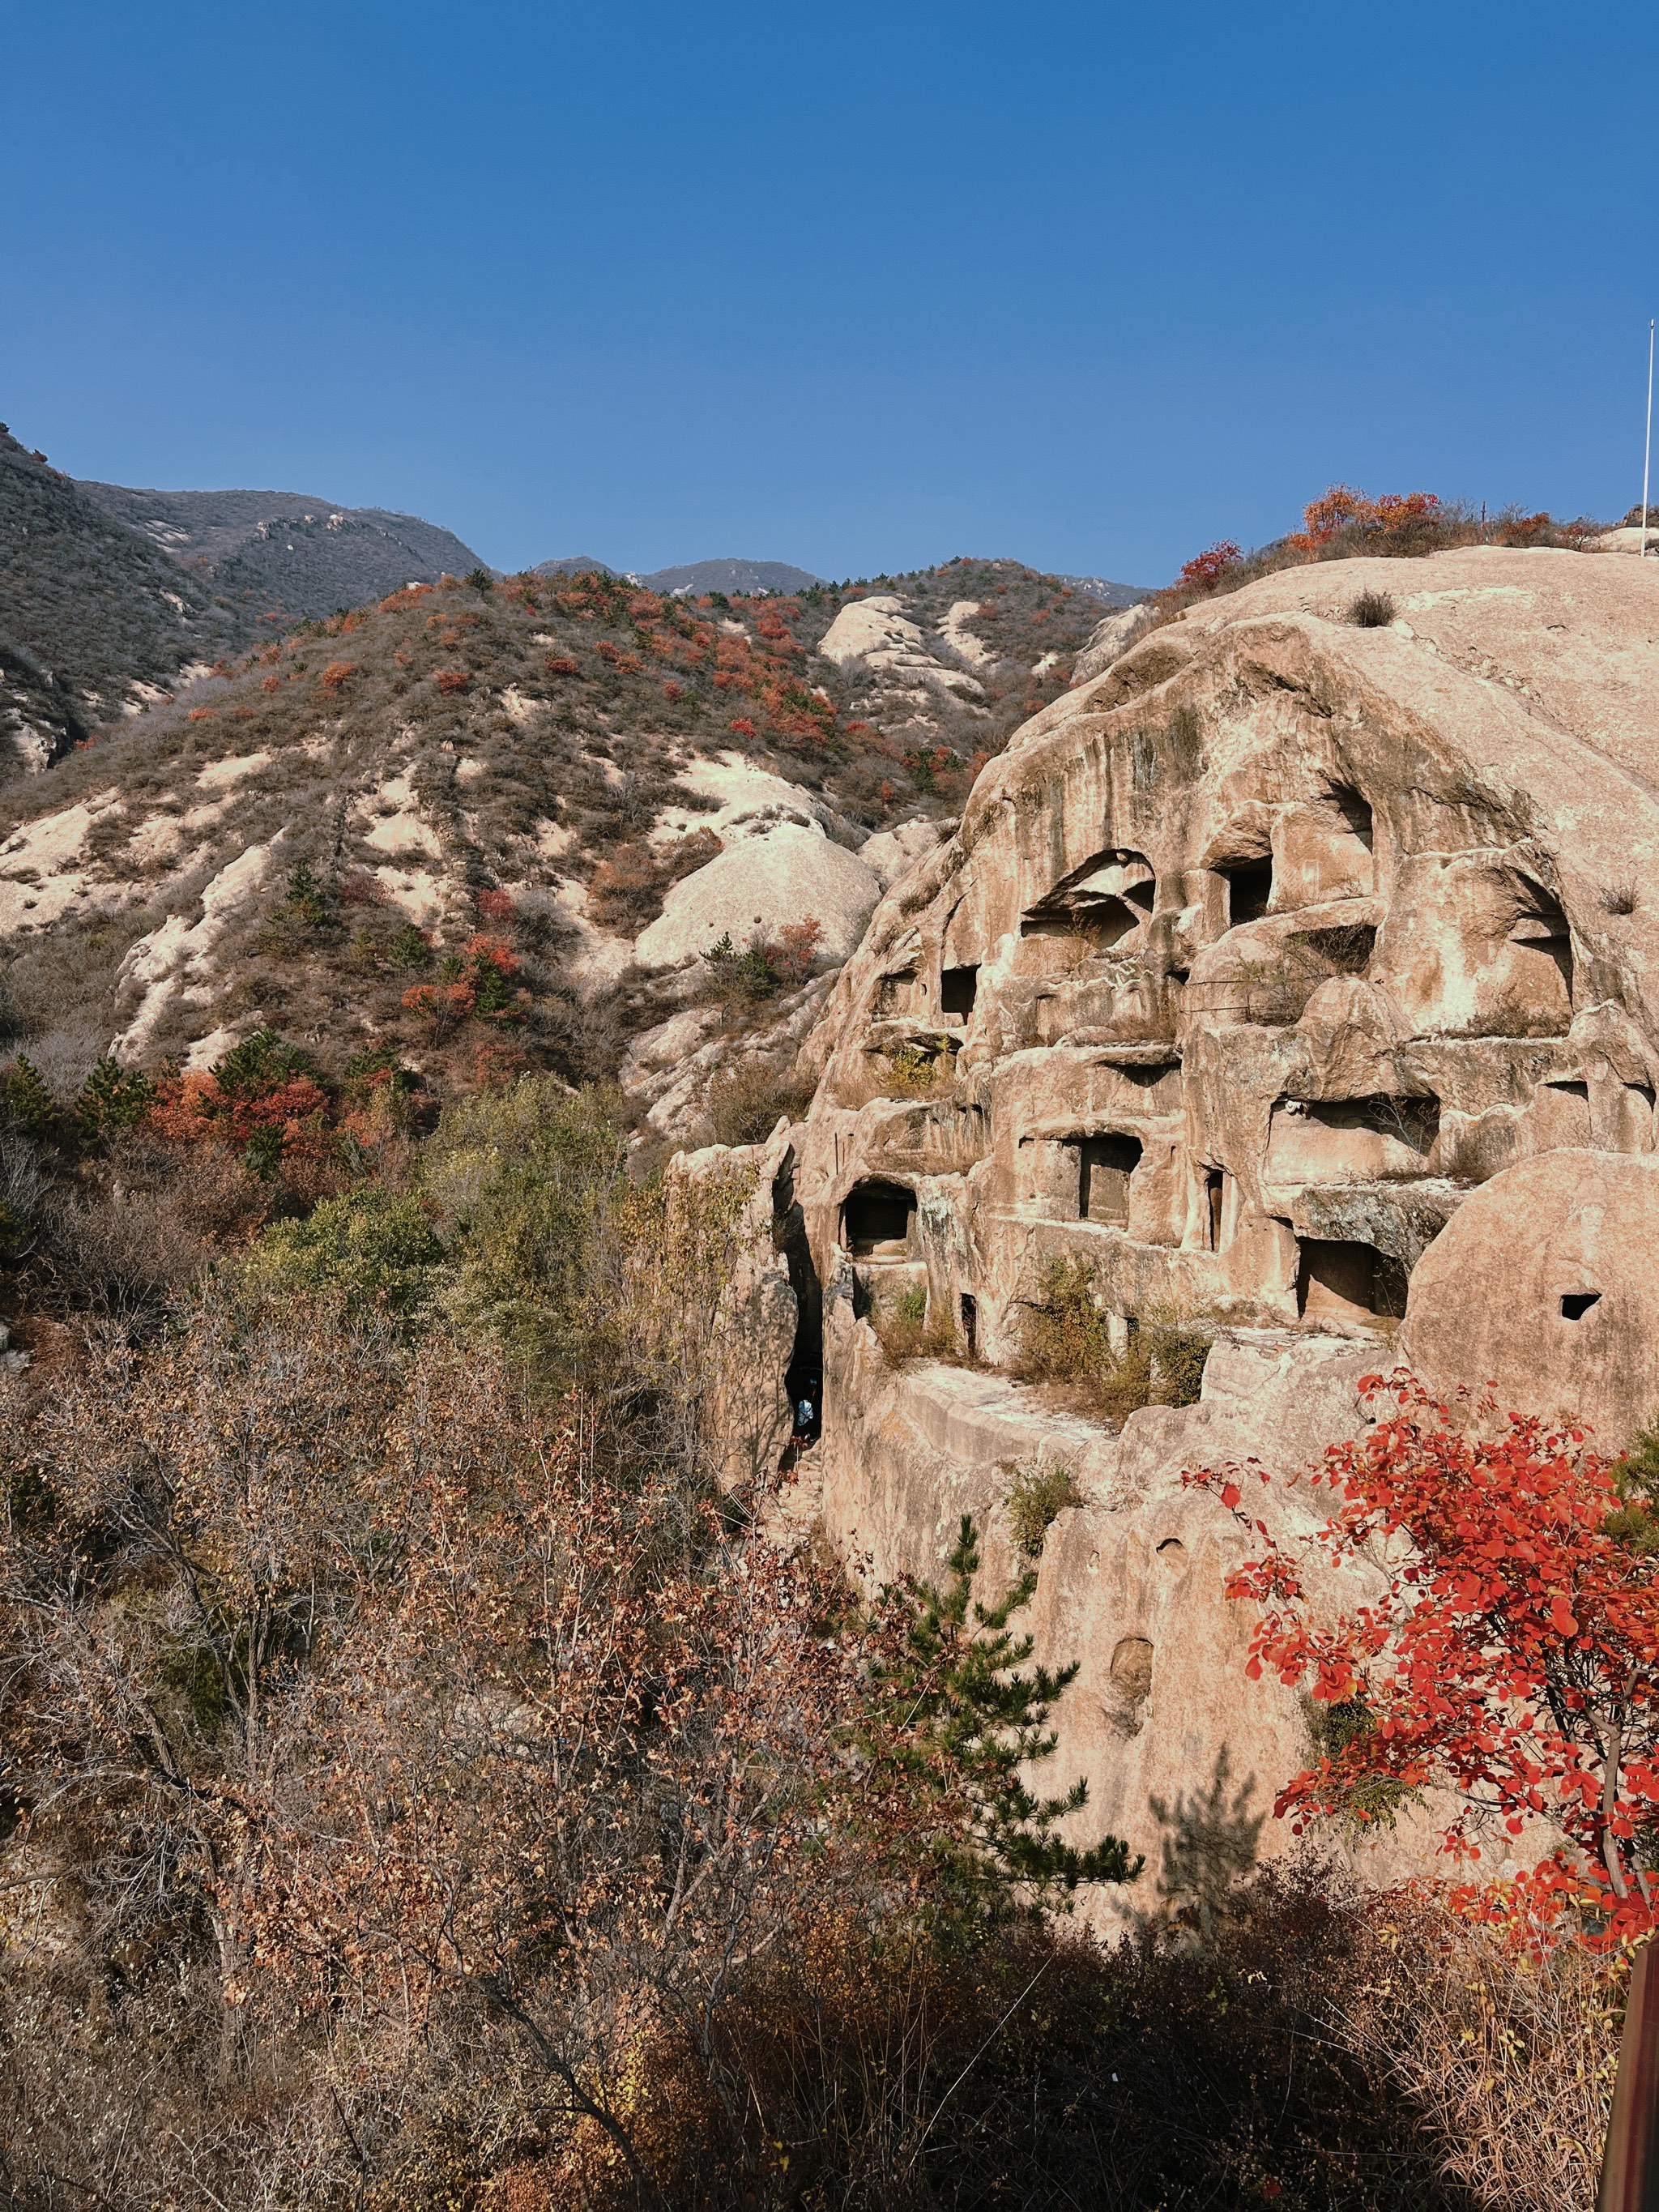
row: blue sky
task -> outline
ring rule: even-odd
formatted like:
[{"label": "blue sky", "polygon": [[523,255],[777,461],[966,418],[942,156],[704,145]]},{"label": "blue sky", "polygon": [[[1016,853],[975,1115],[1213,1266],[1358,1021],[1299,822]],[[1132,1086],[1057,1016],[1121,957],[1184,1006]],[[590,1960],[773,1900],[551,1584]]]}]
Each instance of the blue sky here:
[{"label": "blue sky", "polygon": [[1206,542],[1274,537],[1329,480],[1606,514],[1639,497],[1646,322],[1659,306],[1658,9],[1620,4],[1182,5],[614,5],[214,0],[39,0],[3,13],[9,92],[0,145],[0,417],[70,473],[145,485],[277,487],[426,514],[503,568],[576,551],[641,569],[718,553],[790,559],[832,576],[900,569],[971,551],[1153,584]]}]

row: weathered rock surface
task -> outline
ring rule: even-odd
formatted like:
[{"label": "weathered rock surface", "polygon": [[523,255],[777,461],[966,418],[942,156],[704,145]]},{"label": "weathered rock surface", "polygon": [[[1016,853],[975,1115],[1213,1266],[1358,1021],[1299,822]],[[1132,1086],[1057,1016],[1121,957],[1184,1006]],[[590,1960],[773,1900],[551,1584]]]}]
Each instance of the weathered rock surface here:
[{"label": "weathered rock surface", "polygon": [[[1483,547],[1411,562],[1360,560],[1284,571],[1152,630],[1032,721],[977,781],[959,828],[884,897],[805,1052],[822,1081],[789,1169],[816,1312],[791,1355],[822,1392],[821,1510],[836,1540],[877,1572],[937,1572],[959,1512],[990,1523],[993,1576],[1012,1565],[999,1518],[1014,1466],[1061,1456],[1085,1498],[1049,1531],[1033,1616],[1043,1658],[1084,1662],[1063,1706],[1060,1765],[1091,1780],[1080,1836],[1110,1825],[1154,1856],[1177,1797],[1254,1773],[1257,1811],[1308,1755],[1306,1722],[1289,1693],[1243,1677],[1243,1622],[1221,1596],[1221,1571],[1241,1542],[1231,1517],[1179,1482],[1183,1468],[1253,1456],[1286,1476],[1364,1419],[1355,1383],[1406,1352],[1437,1384],[1497,1381],[1511,1403],[1588,1413],[1613,1447],[1659,1403],[1650,1254],[1659,1237],[1659,565]],[[1146,1316],[1176,1315],[1218,1335],[1199,1407],[1133,1414],[1121,1433],[1059,1416],[1007,1374],[1048,1261],[1085,1261],[1120,1342]],[[899,1290],[918,1290],[976,1364],[889,1366],[867,1316]],[[1392,599],[1391,624],[1357,628],[1349,610],[1363,591]],[[1306,1496],[1273,1488],[1267,1510],[1294,1522]],[[933,1058],[933,1086],[916,1095],[917,1057]]]},{"label": "weathered rock surface", "polygon": [[934,850],[943,837],[953,832],[956,823],[919,821],[901,824],[892,830],[876,834],[859,846],[859,857],[875,876],[884,893],[924,855]]},{"label": "weathered rock surface", "polygon": [[859,857],[798,822],[777,819],[752,825],[750,833],[675,885],[665,899],[663,913],[636,939],[633,955],[641,966],[663,968],[708,951],[724,937],[740,951],[755,937],[773,938],[781,927],[815,919],[823,927],[820,950],[828,957],[844,960],[858,943],[880,890],[878,878]]}]

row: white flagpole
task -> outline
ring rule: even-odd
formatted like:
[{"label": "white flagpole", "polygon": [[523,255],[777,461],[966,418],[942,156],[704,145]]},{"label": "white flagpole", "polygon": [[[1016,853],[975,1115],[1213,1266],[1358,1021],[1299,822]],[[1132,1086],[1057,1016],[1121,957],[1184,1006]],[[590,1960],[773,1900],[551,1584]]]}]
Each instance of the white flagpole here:
[{"label": "white flagpole", "polygon": [[1655,319],[1650,318],[1650,359],[1648,385],[1646,437],[1644,458],[1642,535],[1639,557],[1646,558],[1649,528],[1649,494],[1651,438],[1654,365]]}]

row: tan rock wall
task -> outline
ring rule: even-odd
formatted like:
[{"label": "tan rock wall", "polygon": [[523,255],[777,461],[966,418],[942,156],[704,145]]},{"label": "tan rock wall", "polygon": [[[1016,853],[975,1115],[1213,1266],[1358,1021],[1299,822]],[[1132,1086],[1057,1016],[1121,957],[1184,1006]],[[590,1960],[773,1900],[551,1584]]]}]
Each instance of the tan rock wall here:
[{"label": "tan rock wall", "polygon": [[[1495,1380],[1507,1401],[1587,1415],[1611,1446],[1659,1410],[1659,567],[1482,548],[1416,562],[1334,563],[1283,573],[1159,629],[1027,726],[975,785],[957,833],[891,886],[803,1054],[821,1079],[793,1180],[823,1297],[821,1480],[826,1526],[872,1573],[937,1572],[963,1510],[993,1528],[992,1570],[1012,1565],[998,1519],[1012,1462],[1063,1449],[1088,1499],[1051,1531],[1036,1599],[1043,1656],[1084,1662],[1066,1705],[1060,1765],[1090,1777],[1095,1820],[1156,1848],[1155,1800],[1254,1771],[1266,1798],[1306,1756],[1306,1723],[1280,1690],[1243,1682],[1240,1622],[1219,1591],[1237,1530],[1179,1475],[1202,1457],[1256,1455],[1285,1475],[1358,1421],[1353,1381],[1403,1353],[1443,1389]],[[1151,1312],[1222,1332],[1198,1408],[1133,1415],[1121,1436],[1060,1415],[1008,1375],[1048,1261],[1084,1258],[1118,1338]],[[889,1369],[866,1316],[896,1285],[918,1285],[981,1364]],[[908,1198],[900,1237],[855,1251],[847,1223],[878,1181]],[[1346,611],[1363,589],[1394,597],[1394,624],[1359,629]]]}]

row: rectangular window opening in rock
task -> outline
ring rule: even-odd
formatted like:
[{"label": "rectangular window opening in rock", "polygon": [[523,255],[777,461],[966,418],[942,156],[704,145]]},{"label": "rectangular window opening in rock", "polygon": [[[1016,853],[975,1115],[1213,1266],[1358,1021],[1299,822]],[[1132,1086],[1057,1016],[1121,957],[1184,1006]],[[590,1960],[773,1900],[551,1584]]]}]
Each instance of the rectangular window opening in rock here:
[{"label": "rectangular window opening in rock", "polygon": [[979,969],[976,964],[944,969],[941,978],[940,1008],[944,1015],[965,1019],[972,1014],[976,998]]},{"label": "rectangular window opening in rock", "polygon": [[1408,1272],[1401,1262],[1367,1243],[1356,1241],[1298,1238],[1297,1315],[1310,1320],[1376,1320],[1401,1318],[1405,1310]]},{"label": "rectangular window opening in rock", "polygon": [[972,1294],[963,1292],[959,1299],[960,1330],[966,1358],[972,1364],[978,1359],[978,1319],[976,1297]]},{"label": "rectangular window opening in rock", "polygon": [[1127,1225],[1129,1216],[1129,1183],[1144,1149],[1139,1139],[1124,1134],[1110,1133],[1079,1139],[1077,1146],[1079,1157],[1078,1218],[1120,1227]]},{"label": "rectangular window opening in rock", "polygon": [[897,1256],[907,1251],[915,1207],[915,1193],[904,1186],[876,1179],[858,1184],[848,1194],[842,1206],[842,1243],[853,1257]]},{"label": "rectangular window opening in rock", "polygon": [[1231,927],[1264,918],[1270,909],[1273,884],[1273,869],[1271,856],[1222,863],[1218,870],[1226,884],[1228,894],[1228,926]]}]

